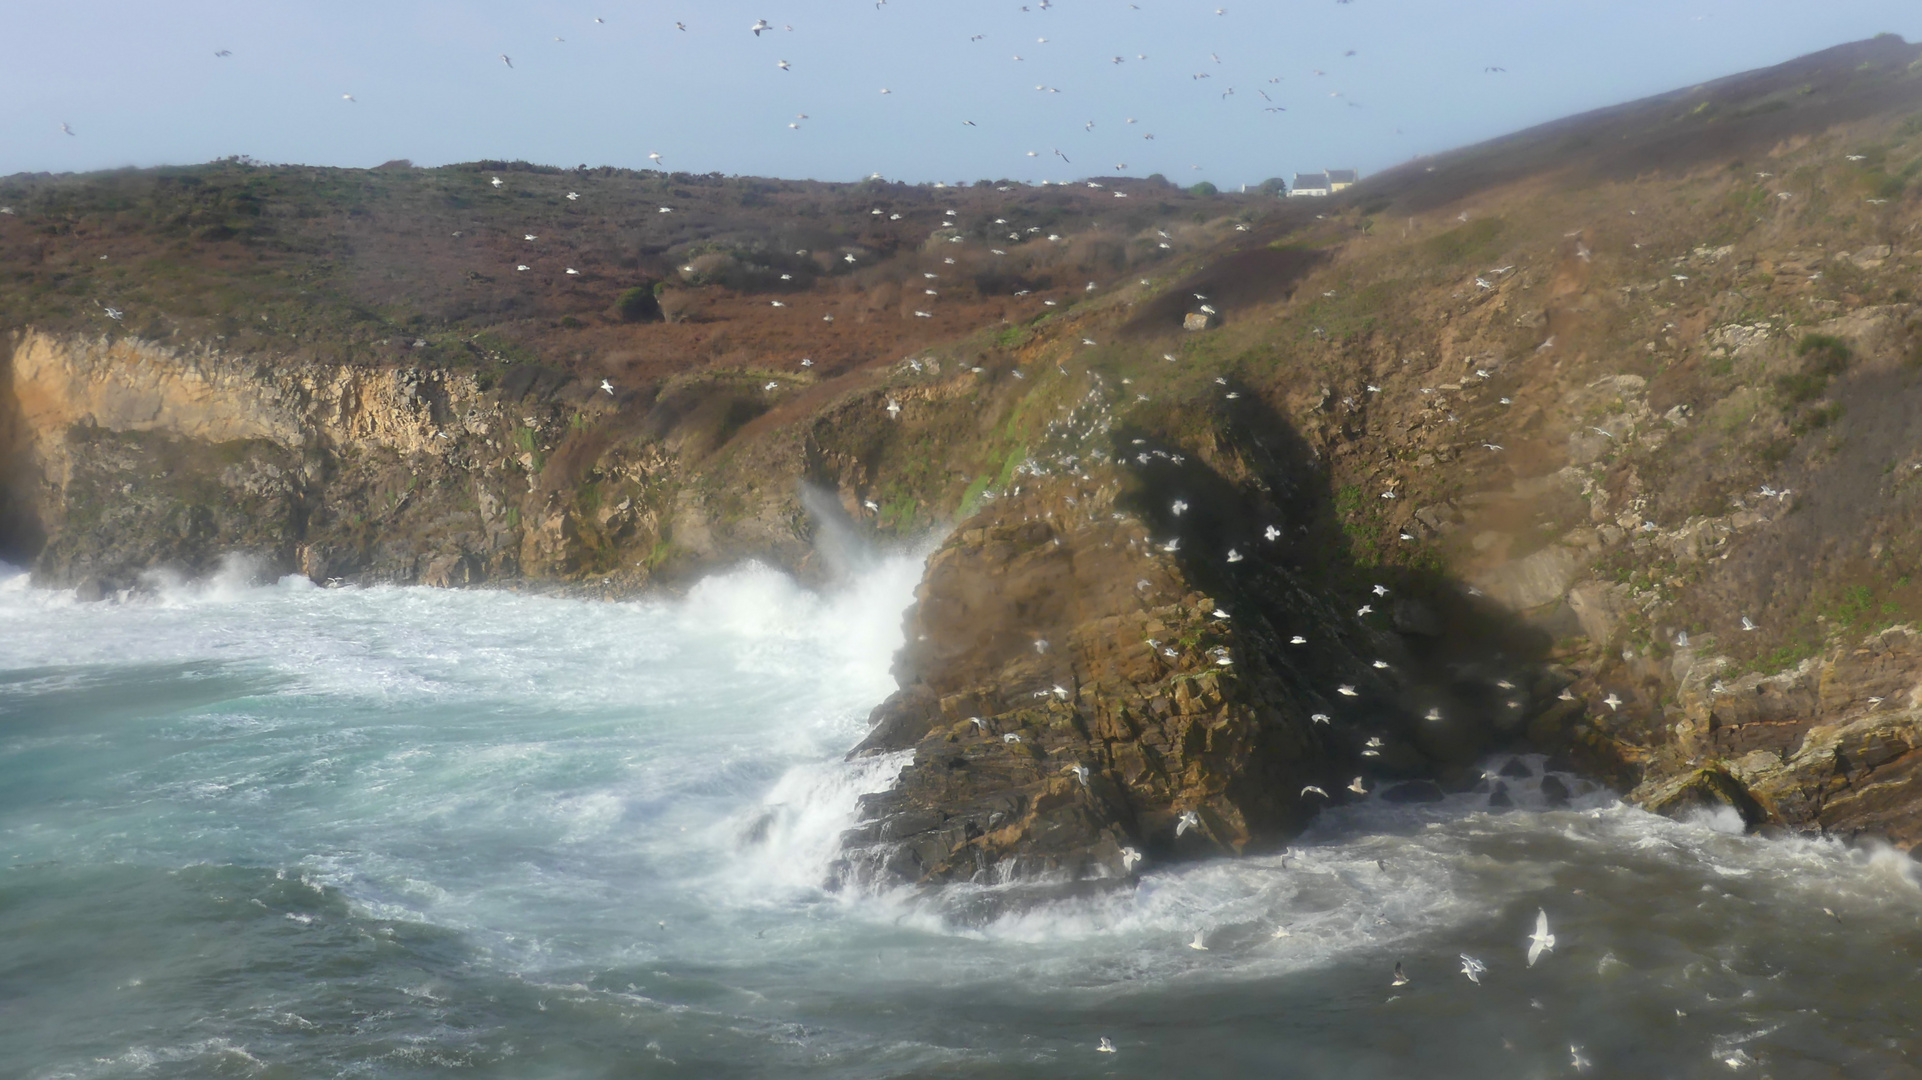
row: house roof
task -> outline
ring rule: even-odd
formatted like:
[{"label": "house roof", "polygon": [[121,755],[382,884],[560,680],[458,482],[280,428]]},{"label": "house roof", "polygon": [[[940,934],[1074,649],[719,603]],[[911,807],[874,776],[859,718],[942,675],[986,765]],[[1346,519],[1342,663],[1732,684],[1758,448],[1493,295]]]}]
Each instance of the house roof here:
[{"label": "house roof", "polygon": [[1305,174],[1297,173],[1295,177],[1294,189],[1328,187],[1331,178],[1325,173],[1315,173]]},{"label": "house roof", "polygon": [[1336,183],[1358,183],[1358,170],[1350,169],[1343,170],[1328,170],[1326,174],[1329,181]]}]

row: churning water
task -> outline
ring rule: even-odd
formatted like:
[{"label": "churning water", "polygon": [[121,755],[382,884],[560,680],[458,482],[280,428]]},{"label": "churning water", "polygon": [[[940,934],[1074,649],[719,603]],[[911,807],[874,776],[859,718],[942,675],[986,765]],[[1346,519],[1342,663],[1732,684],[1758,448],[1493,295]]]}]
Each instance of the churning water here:
[{"label": "churning water", "polygon": [[[821,887],[860,793],[886,786],[900,760],[840,761],[891,684],[887,669],[919,565],[899,559],[824,597],[757,567],[712,578],[679,603],[592,603],[498,593],[214,582],[118,604],[81,605],[12,576],[0,583],[0,1077],[1214,1077],[1892,1076],[1916,1074],[1922,903],[1907,859],[1814,841],[1767,841],[1647,816],[1597,792],[1548,810],[1524,778],[1515,810],[1493,811],[1476,795],[1411,809],[1369,800],[1331,813],[1289,855],[1161,869],[1130,891],[971,924],[953,920],[942,898],[834,893]],[[1545,909],[1558,944],[1530,969],[1523,939]],[[1487,964],[1479,985],[1460,974],[1464,952]]]}]

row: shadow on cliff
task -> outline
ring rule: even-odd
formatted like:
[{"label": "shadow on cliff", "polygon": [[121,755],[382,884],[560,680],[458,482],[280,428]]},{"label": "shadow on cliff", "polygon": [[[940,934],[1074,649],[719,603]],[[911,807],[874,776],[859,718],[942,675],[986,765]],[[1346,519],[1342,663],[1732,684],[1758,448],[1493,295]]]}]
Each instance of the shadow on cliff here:
[{"label": "shadow on cliff", "polygon": [[35,479],[31,450],[14,385],[13,366],[14,336],[0,336],[0,560],[20,566],[29,565],[44,547],[47,535],[36,511],[32,490]]},{"label": "shadow on cliff", "polygon": [[[1200,426],[1176,412],[1172,424],[1148,422],[1116,431],[1116,442],[1132,481],[1117,502],[1146,521],[1156,537],[1180,538],[1175,556],[1194,585],[1217,600],[1255,650],[1249,663],[1356,722],[1331,733],[1336,744],[1351,744],[1355,771],[1373,780],[1425,779],[1456,788],[1479,780],[1478,761],[1494,750],[1516,745],[1559,688],[1541,675],[1553,638],[1508,613],[1439,569],[1443,562],[1413,541],[1367,535],[1368,505],[1342,505],[1316,452],[1286,417],[1248,387],[1230,387]],[[1403,797],[1436,798],[1438,790],[1407,790]]]}]

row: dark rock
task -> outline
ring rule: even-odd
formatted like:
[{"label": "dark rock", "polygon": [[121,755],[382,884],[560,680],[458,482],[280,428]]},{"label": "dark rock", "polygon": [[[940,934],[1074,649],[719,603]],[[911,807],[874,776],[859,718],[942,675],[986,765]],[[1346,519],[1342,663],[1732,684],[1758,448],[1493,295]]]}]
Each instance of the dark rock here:
[{"label": "dark rock", "polygon": [[1571,795],[1569,788],[1559,777],[1553,774],[1545,774],[1539,783],[1539,790],[1550,807],[1562,807],[1568,805]]},{"label": "dark rock", "polygon": [[1506,762],[1499,771],[1500,776],[1512,779],[1525,779],[1530,778],[1535,774],[1528,763],[1520,757],[1515,757]]}]

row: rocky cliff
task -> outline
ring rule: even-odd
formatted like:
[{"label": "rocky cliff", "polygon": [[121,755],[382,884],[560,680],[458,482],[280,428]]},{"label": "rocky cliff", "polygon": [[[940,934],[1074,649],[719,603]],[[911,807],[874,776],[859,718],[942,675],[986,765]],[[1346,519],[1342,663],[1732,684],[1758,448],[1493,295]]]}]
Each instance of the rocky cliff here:
[{"label": "rocky cliff", "polygon": [[[1664,812],[1731,809],[1753,825],[1917,843],[1921,521],[1922,290],[1922,50],[1885,37],[1406,166],[1314,207],[1136,187],[1124,213],[1104,190],[729,187],[692,177],[514,174],[526,212],[578,231],[589,282],[543,286],[439,261],[488,255],[436,238],[398,313],[370,306],[372,239],[353,213],[337,224],[347,251],[266,196],[204,256],[194,292],[152,273],[138,319],[67,287],[113,285],[96,254],[154,260],[173,235],[91,216],[81,188],[25,181],[1,256],[16,258],[0,384],[0,544],[45,582],[112,596],[161,566],[197,573],[234,551],[322,580],[562,585],[621,593],[667,586],[734,559],[759,558],[818,579],[832,572],[831,532],[882,540],[939,534],[897,664],[901,685],[856,753],[909,753],[899,784],[870,800],[841,872],[916,883],[1100,888],[1161,860],[1269,848],[1354,791],[1411,799],[1485,783],[1473,763],[1492,746],[1522,743],[1557,754]],[[487,169],[368,179],[396,229],[414,212],[463,242],[505,231],[476,207]],[[605,208],[636,247],[593,248],[567,187],[604,199],[705,198],[695,232],[656,236]],[[284,179],[232,165],[166,196],[209,214]],[[727,208],[782,198],[812,233],[758,248]],[[616,271],[655,276],[665,321],[651,322]],[[282,290],[235,299],[243,278]]]}]

